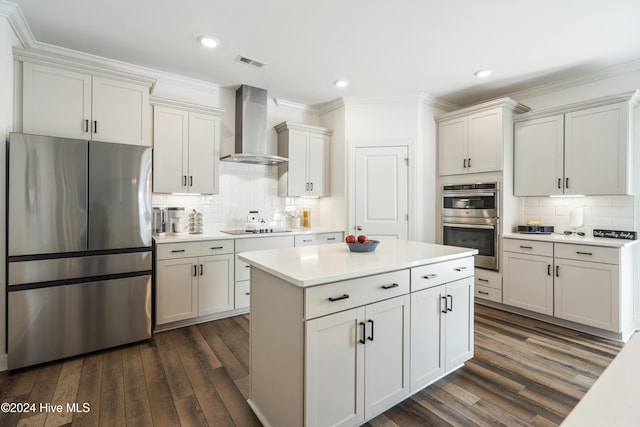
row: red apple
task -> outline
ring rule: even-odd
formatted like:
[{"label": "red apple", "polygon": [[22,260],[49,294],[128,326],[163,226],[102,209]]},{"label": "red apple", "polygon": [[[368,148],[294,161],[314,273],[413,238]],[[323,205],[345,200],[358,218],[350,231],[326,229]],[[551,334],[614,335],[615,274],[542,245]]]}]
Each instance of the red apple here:
[{"label": "red apple", "polygon": [[357,241],[360,243],[364,243],[367,239],[366,235],[360,235],[357,237]]},{"label": "red apple", "polygon": [[345,241],[348,243],[356,243],[356,237],[353,235],[348,235],[347,237],[346,235]]}]

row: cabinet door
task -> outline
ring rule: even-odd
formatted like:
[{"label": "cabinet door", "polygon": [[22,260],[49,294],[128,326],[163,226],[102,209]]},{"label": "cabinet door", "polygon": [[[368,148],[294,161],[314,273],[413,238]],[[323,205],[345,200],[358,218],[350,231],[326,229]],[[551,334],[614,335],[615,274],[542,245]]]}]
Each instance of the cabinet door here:
[{"label": "cabinet door", "polygon": [[325,172],[327,165],[327,155],[329,142],[328,137],[323,135],[309,134],[307,161],[309,189],[309,196],[328,196],[328,181]]},{"label": "cabinet door", "polygon": [[366,339],[361,322],[364,326],[364,306],[315,319],[306,322],[305,409],[305,427],[340,426],[352,426],[361,424],[364,420],[364,353],[366,345],[359,342]]},{"label": "cabinet door", "polygon": [[514,182],[514,196],[534,196],[557,195],[563,194],[564,162],[564,114],[552,116],[515,123]]},{"label": "cabinet door", "polygon": [[138,145],[150,145],[148,134],[148,121],[149,91],[147,87],[132,83],[93,76],[92,99],[93,140]]},{"label": "cabinet door", "polygon": [[445,328],[445,358],[446,356],[445,369],[446,372],[456,368],[473,356],[474,347],[473,328],[473,308],[474,304],[473,291],[473,276],[446,284],[446,301]]},{"label": "cabinet door", "polygon": [[289,148],[288,153],[289,157],[288,166],[288,196],[304,196],[308,195],[308,185],[307,164],[308,158],[307,151],[308,147],[309,133],[292,130],[289,133]]},{"label": "cabinet door", "polygon": [[24,62],[23,67],[23,132],[28,133],[82,139],[90,139],[89,123],[91,119],[91,76],[41,65]]},{"label": "cabinet door", "polygon": [[216,143],[216,120],[215,116],[197,113],[189,113],[189,145],[188,150],[189,192],[205,194],[213,194],[218,192],[218,160],[219,156],[218,147]]},{"label": "cabinet door", "polygon": [[365,311],[366,322],[365,367],[365,419],[384,410],[408,396],[410,390],[409,377],[410,331],[409,327],[410,317],[410,299],[409,294],[366,306]]},{"label": "cabinet door", "polygon": [[153,129],[153,192],[170,193],[187,192],[187,184],[188,132],[188,112],[164,107],[154,106]]},{"label": "cabinet door", "polygon": [[468,120],[467,167],[467,171],[471,173],[495,171],[502,171],[502,151],[503,147],[502,116],[502,108],[495,108],[495,109],[484,111],[469,115]]},{"label": "cabinet door", "polygon": [[627,162],[630,157],[628,127],[628,109],[625,102],[587,109],[565,114],[565,180],[569,180],[565,188],[565,194],[602,195],[629,194],[630,188],[627,178],[629,171]]},{"label": "cabinet door", "polygon": [[619,266],[608,264],[561,259],[556,258],[555,297],[555,317],[615,332],[620,332],[620,311]]},{"label": "cabinet door", "polygon": [[157,270],[156,275],[156,324],[158,325],[192,318],[198,316],[198,289],[196,271],[197,258],[182,258],[177,259],[158,261],[156,265]]},{"label": "cabinet door", "polygon": [[230,310],[234,309],[234,299],[235,293],[233,277],[233,261],[234,255],[230,254],[224,255],[216,255],[198,258],[198,315],[201,316]]},{"label": "cabinet door", "polygon": [[450,175],[467,173],[466,163],[467,155],[467,117],[462,117],[440,122],[438,126],[439,167],[439,175]]},{"label": "cabinet door", "polygon": [[411,293],[411,393],[416,392],[444,374],[444,348],[442,341],[444,335],[444,319],[442,312],[444,305],[442,298],[444,293],[444,285],[442,285]]},{"label": "cabinet door", "polygon": [[504,265],[503,288],[503,303],[532,311],[549,315],[553,315],[553,298],[554,292],[553,271],[553,257],[539,256],[507,252],[503,252]]}]

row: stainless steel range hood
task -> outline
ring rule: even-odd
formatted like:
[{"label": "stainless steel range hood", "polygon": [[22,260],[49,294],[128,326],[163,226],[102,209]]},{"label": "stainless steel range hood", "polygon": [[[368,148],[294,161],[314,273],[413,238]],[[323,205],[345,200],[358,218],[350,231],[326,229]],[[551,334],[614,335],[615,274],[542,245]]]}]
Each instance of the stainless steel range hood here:
[{"label": "stainless steel range hood", "polygon": [[272,165],[288,161],[288,159],[280,156],[269,150],[267,138],[267,91],[263,89],[242,85],[236,92],[235,150],[233,154],[223,156],[220,160],[233,162]]}]

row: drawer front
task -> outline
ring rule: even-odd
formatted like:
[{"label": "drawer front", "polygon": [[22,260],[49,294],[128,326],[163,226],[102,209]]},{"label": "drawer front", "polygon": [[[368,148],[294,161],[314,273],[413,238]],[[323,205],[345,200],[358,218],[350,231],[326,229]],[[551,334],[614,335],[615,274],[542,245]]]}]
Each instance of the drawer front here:
[{"label": "drawer front", "polygon": [[488,287],[484,286],[477,286],[477,284],[474,288],[474,297],[476,298],[493,301],[495,302],[502,303],[502,290]]},{"label": "drawer front", "polygon": [[325,244],[342,242],[342,233],[338,232],[339,233],[327,233],[304,235],[295,235],[295,246],[298,247],[303,246]]},{"label": "drawer front", "polygon": [[262,237],[257,237],[236,239],[236,253],[251,251],[274,249],[279,249],[290,248],[294,246],[294,235],[288,235],[286,236]]},{"label": "drawer front", "polygon": [[546,256],[553,256],[554,247],[552,242],[546,242],[530,240],[508,239],[503,239],[503,250],[507,252],[513,252],[527,254]]},{"label": "drawer front", "polygon": [[474,282],[475,286],[481,286],[495,289],[500,290],[502,289],[502,276],[498,274],[491,272],[486,272],[480,269],[475,270]]},{"label": "drawer front", "polygon": [[595,262],[618,265],[620,264],[620,249],[616,248],[586,245],[582,245],[559,243],[555,243],[555,257],[560,258],[584,261],[588,261]]},{"label": "drawer front", "polygon": [[474,260],[472,256],[464,258],[416,267],[411,269],[411,292],[413,292],[475,275],[474,274]]},{"label": "drawer front", "polygon": [[235,282],[235,309],[249,308],[250,304],[250,281],[245,281]]},{"label": "drawer front", "polygon": [[160,244],[158,244],[156,254],[158,260],[180,258],[196,256],[201,256],[233,253],[234,249],[234,240],[214,240],[210,241],[203,241]]},{"label": "drawer front", "polygon": [[410,287],[410,274],[408,269],[394,272],[386,273],[311,287],[305,289],[305,319],[310,319],[383,300],[401,295],[408,294]]},{"label": "drawer front", "polygon": [[235,261],[235,282],[244,281],[248,281],[250,278],[250,265],[247,263],[239,259],[236,254]]}]

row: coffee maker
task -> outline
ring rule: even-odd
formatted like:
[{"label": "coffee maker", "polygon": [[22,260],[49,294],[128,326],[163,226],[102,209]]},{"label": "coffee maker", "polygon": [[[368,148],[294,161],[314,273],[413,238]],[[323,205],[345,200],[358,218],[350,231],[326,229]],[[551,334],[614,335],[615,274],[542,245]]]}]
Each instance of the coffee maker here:
[{"label": "coffee maker", "polygon": [[153,221],[152,226],[152,230],[153,234],[159,237],[165,236],[166,229],[167,215],[167,208],[154,207],[152,211],[152,219]]},{"label": "coffee maker", "polygon": [[184,224],[185,214],[185,207],[169,207],[168,210],[169,234],[174,235],[181,235],[186,233],[186,228],[188,227]]}]

